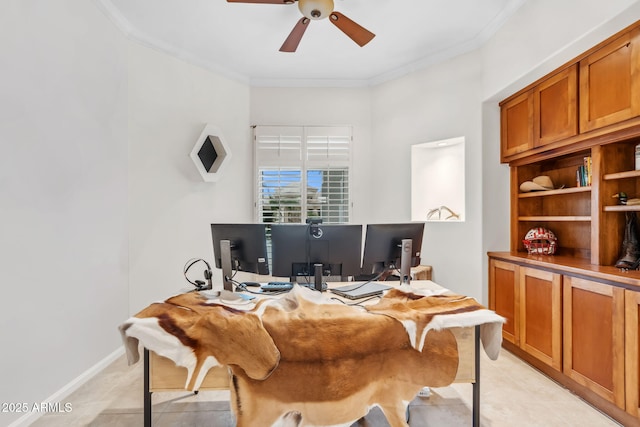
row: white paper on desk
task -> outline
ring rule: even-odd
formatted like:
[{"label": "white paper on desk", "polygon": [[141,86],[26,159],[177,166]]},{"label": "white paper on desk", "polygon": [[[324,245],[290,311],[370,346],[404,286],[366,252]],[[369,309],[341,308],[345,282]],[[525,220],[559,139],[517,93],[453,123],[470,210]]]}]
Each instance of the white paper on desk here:
[{"label": "white paper on desk", "polygon": [[200,291],[200,294],[206,297],[210,301],[214,301],[221,304],[236,308],[241,307],[245,308],[248,306],[253,306],[255,297],[253,296],[237,293],[225,290],[220,291]]},{"label": "white paper on desk", "polygon": [[428,288],[415,287],[411,285],[401,285],[399,289],[406,292],[410,292],[417,295],[426,296],[430,296],[446,294],[449,290],[445,288],[432,289]]}]

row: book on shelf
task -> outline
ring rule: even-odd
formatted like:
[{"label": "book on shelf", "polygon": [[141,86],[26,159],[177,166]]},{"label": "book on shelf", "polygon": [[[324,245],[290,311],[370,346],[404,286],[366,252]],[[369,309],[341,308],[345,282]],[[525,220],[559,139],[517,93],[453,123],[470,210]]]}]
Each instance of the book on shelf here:
[{"label": "book on shelf", "polygon": [[583,164],[578,167],[576,174],[576,185],[579,187],[590,186],[592,182],[592,160],[591,156],[585,156],[583,159]]}]

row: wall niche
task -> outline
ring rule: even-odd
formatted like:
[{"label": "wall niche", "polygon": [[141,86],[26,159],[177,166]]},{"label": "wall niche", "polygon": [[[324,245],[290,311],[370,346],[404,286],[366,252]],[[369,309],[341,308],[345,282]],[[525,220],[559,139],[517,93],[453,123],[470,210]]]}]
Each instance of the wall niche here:
[{"label": "wall niche", "polygon": [[449,139],[427,142],[412,145],[411,150],[411,221],[428,221],[457,222],[464,221],[465,201],[465,137],[457,137]]}]

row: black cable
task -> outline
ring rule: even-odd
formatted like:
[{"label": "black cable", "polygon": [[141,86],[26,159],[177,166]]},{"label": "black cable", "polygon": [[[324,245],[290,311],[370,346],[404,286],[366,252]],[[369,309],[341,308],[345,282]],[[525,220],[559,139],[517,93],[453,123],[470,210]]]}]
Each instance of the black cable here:
[{"label": "black cable", "polygon": [[242,283],[237,281],[232,278],[228,279],[236,286],[236,290],[238,289],[244,292],[246,292],[256,294],[262,294],[261,292],[257,292],[250,290],[247,286]]},{"label": "black cable", "polygon": [[347,306],[358,306],[364,308],[366,307],[362,305],[362,303],[375,299],[380,299],[382,295],[376,295],[351,303],[347,302],[339,298],[335,297],[332,297],[329,299],[338,301]]}]

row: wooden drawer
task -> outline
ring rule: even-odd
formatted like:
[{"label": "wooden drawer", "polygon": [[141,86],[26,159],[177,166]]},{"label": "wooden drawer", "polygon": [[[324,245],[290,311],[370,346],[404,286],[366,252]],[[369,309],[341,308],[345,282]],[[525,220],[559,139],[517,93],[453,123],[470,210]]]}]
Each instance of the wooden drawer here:
[{"label": "wooden drawer", "polygon": [[[150,391],[168,391],[185,390],[187,375],[187,369],[185,368],[176,366],[172,360],[158,355],[150,350]],[[215,367],[209,370],[199,390],[217,390],[229,388],[229,373],[227,367]]]}]

